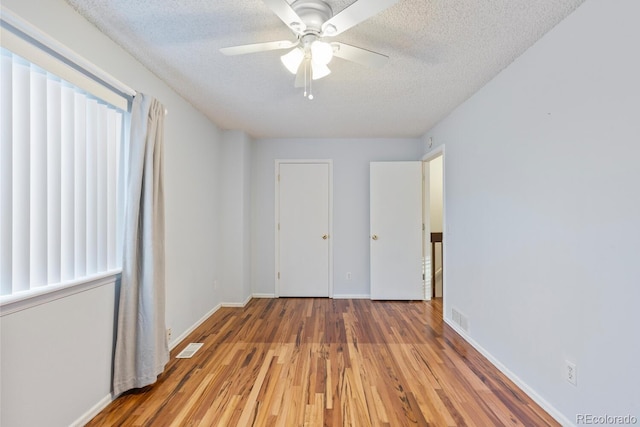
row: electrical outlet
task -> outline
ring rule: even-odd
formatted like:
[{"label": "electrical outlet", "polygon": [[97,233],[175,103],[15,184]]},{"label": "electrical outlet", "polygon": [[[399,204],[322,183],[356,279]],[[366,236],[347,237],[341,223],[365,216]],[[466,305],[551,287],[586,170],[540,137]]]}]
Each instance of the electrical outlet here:
[{"label": "electrical outlet", "polygon": [[577,369],[575,364],[567,360],[565,360],[565,379],[570,383],[575,386],[577,386]]},{"label": "electrical outlet", "polygon": [[351,272],[347,272],[346,274],[346,278],[347,280],[351,280],[352,276],[352,273]]},{"label": "electrical outlet", "polygon": [[166,331],[167,342],[170,342],[172,337],[172,330],[171,328],[167,328]]}]

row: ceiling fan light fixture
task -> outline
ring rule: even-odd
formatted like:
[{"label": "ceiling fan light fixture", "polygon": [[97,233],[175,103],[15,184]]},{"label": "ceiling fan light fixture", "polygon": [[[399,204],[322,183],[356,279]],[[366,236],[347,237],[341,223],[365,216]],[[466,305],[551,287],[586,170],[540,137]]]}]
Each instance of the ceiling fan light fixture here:
[{"label": "ceiling fan light fixture", "polygon": [[333,49],[332,44],[316,40],[311,44],[311,56],[314,62],[325,65],[329,64],[333,57]]},{"label": "ceiling fan light fixture", "polygon": [[312,80],[317,80],[322,78],[325,77],[331,73],[331,71],[327,66],[326,64],[319,63],[314,60],[312,60],[311,65],[311,74]]},{"label": "ceiling fan light fixture", "polygon": [[295,32],[301,32],[302,30],[302,24],[299,22],[294,21],[289,24],[289,27]]},{"label": "ceiling fan light fixture", "polygon": [[304,58],[304,53],[302,49],[298,48],[295,48],[286,54],[281,56],[281,61],[286,68],[293,74],[297,74],[298,69]]},{"label": "ceiling fan light fixture", "polygon": [[326,25],[322,33],[328,36],[332,36],[336,34],[337,33],[337,29],[334,25],[330,24]]}]

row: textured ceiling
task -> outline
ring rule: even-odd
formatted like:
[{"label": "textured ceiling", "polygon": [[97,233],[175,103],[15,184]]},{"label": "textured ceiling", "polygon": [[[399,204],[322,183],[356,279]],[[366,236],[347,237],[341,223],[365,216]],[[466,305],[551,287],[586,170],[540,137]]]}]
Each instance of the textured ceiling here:
[{"label": "textured ceiling", "polygon": [[[390,56],[383,68],[371,69],[336,57],[329,65],[333,74],[313,83],[314,101],[304,99],[301,88],[294,88],[294,78],[282,65],[279,58],[285,51],[272,51],[239,56],[225,56],[218,51],[222,47],[286,39],[295,41],[295,36],[261,0],[67,0],[76,10],[130,53],[223,129],[243,130],[255,138],[282,137],[419,137],[480,88],[577,7],[584,0],[401,0],[383,12],[332,39]],[[353,0],[327,0],[336,15]]]}]

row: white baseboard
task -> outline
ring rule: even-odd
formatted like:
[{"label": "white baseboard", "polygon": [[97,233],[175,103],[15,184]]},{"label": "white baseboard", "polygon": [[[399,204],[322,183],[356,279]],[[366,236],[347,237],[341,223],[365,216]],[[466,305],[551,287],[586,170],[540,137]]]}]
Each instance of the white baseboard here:
[{"label": "white baseboard", "polygon": [[236,303],[221,303],[216,306],[195,323],[188,329],[169,343],[169,349],[171,350],[179,344],[192,332],[203,323],[211,316],[222,307],[236,307],[241,308],[245,306],[256,295],[250,295],[244,302]]},{"label": "white baseboard", "polygon": [[70,425],[70,427],[82,427],[85,425],[105,408],[114,400],[111,393],[103,398],[79,418]]},{"label": "white baseboard", "polygon": [[208,312],[188,329],[169,343],[169,350],[172,350],[179,344],[192,332],[203,323],[212,315],[219,309],[224,305],[219,304]]},{"label": "white baseboard", "polygon": [[222,303],[221,306],[224,307],[234,307],[241,308],[245,307],[248,302],[252,299],[253,295],[249,295],[245,300],[244,302],[234,303],[235,302],[229,303]]},{"label": "white baseboard", "polygon": [[334,294],[333,297],[335,299],[370,299],[370,295],[368,294]]},{"label": "white baseboard", "polygon": [[[370,299],[370,294],[335,294],[330,298],[337,299]],[[267,293],[255,293],[251,296],[254,298],[264,298],[268,299],[277,298],[275,294]]]},{"label": "white baseboard", "polygon": [[[335,294],[331,297],[334,299],[370,299],[370,294]],[[277,298],[276,294],[268,293],[255,293],[251,295],[254,298],[263,298],[270,299]]]},{"label": "white baseboard", "polygon": [[203,323],[217,311],[222,307],[236,307],[241,308],[245,306],[256,295],[250,295],[244,302],[236,303],[221,303],[216,306],[195,323],[188,329],[169,343],[169,349],[171,350],[179,344],[192,332]]},{"label": "white baseboard", "polygon": [[467,333],[451,320],[445,317],[444,322],[457,332],[462,338],[479,352],[486,358],[500,371],[519,387],[519,388],[563,426],[568,427],[575,427],[574,423],[568,419],[559,411],[543,398],[532,388],[511,371],[489,352],[478,343],[470,337]]}]

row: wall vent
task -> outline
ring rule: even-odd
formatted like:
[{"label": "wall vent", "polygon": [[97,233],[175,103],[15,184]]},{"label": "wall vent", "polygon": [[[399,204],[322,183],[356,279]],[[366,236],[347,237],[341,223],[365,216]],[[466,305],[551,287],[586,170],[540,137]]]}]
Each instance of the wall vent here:
[{"label": "wall vent", "polygon": [[467,332],[468,332],[469,328],[469,325],[468,318],[463,314],[455,308],[452,308],[452,321],[459,326],[463,330]]},{"label": "wall vent", "polygon": [[175,357],[178,358],[191,358],[203,345],[203,343],[190,343]]}]

